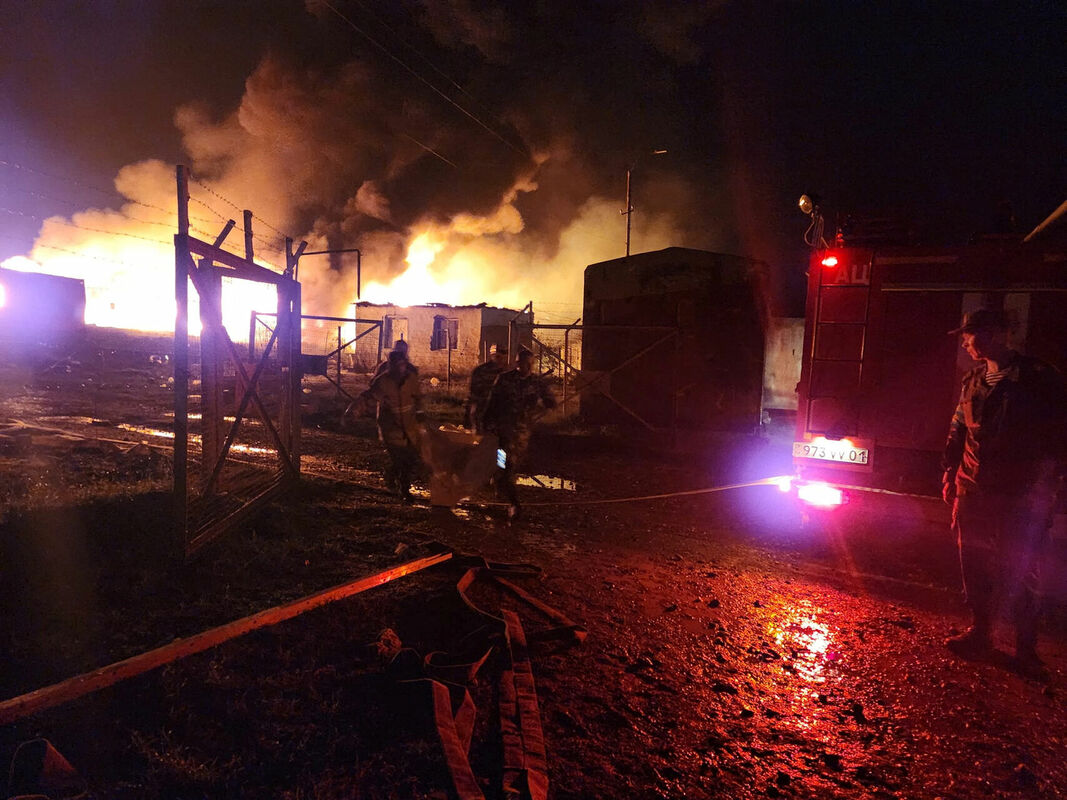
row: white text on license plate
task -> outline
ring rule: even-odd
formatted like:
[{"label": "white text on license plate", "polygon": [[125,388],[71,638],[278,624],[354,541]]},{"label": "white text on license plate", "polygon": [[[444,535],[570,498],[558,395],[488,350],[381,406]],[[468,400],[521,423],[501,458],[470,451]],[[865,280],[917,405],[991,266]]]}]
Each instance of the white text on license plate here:
[{"label": "white text on license plate", "polygon": [[823,443],[793,442],[793,458],[805,458],[859,465],[867,465],[869,460],[869,449],[856,447],[843,443],[830,441]]}]

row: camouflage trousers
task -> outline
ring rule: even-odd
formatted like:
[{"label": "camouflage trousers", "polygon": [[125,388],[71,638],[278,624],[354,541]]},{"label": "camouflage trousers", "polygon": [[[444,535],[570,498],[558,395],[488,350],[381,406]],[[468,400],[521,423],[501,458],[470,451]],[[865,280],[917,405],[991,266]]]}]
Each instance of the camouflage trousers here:
[{"label": "camouflage trousers", "polygon": [[956,499],[953,511],[953,528],[957,535],[962,575],[967,602],[973,612],[976,628],[989,633],[999,616],[1009,615],[1015,625],[1017,644],[1025,648],[1032,648],[1036,642],[1040,603],[1040,568],[1050,540],[1051,503],[1033,503],[1021,497],[986,495],[962,495]]},{"label": "camouflage trousers", "polygon": [[405,495],[409,492],[419,458],[417,450],[413,446],[406,444],[401,446],[385,444],[390,461],[385,471],[385,482],[389,491]]},{"label": "camouflage trousers", "polygon": [[526,427],[500,434],[500,441],[499,448],[505,452],[505,463],[497,477],[497,495],[512,505],[518,506],[518,495],[516,481],[520,469],[524,466],[529,446],[530,432]]}]

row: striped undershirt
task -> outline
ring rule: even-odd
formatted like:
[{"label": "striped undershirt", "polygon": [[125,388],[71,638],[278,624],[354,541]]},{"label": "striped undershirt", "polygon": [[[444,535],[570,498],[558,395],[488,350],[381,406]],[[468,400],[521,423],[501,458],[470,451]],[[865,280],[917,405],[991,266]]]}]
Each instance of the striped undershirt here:
[{"label": "striped undershirt", "polygon": [[1004,368],[995,372],[987,371],[983,377],[983,382],[991,388],[996,386],[1006,375],[1009,368]]}]

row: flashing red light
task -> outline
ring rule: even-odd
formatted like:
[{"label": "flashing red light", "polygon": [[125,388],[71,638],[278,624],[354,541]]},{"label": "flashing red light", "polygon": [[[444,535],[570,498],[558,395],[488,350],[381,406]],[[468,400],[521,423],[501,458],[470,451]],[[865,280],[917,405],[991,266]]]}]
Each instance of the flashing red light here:
[{"label": "flashing red light", "polygon": [[824,267],[835,267],[838,265],[839,261],[837,257],[833,255],[830,255],[823,258],[821,262]]},{"label": "flashing red light", "polygon": [[844,493],[841,489],[819,482],[801,484],[797,486],[797,495],[798,499],[810,505],[823,508],[832,508],[842,505],[845,501]]}]

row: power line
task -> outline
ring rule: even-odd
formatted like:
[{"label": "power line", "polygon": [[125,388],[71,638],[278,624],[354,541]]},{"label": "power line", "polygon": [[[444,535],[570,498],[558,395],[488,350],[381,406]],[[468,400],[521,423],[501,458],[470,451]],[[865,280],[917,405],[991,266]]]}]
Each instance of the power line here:
[{"label": "power line", "polygon": [[114,197],[123,195],[114,189],[105,190],[93,185],[84,183],[72,178],[56,175],[2,159],[0,159],[0,166],[4,166],[13,169],[28,172],[37,175],[65,182],[103,194]]},{"label": "power line", "polygon": [[[81,251],[78,251],[53,245],[41,244],[36,244],[34,248],[38,248],[70,254],[85,259],[89,259],[111,264],[117,266],[122,266],[134,268],[143,268],[144,264],[133,264],[129,262],[99,256]],[[18,237],[11,236],[6,234],[0,233],[0,238],[17,241]]]},{"label": "power line", "polygon": [[327,0],[319,0],[320,3],[331,11],[354,30],[419,81],[506,146],[525,158],[529,156],[528,152],[518,147],[506,139],[499,133],[442,91],[366,32],[356,25],[353,21],[343,14]]},{"label": "power line", "polygon": [[[80,230],[112,236],[119,236],[144,241],[169,248],[173,247],[173,241],[160,240],[119,231],[108,230],[67,222],[53,217],[49,220],[56,224]],[[0,207],[0,213],[32,219],[38,222],[44,222],[41,218],[16,210]],[[34,247],[43,247],[71,253],[78,255],[84,255],[80,252],[38,243],[35,243]],[[255,262],[267,266],[278,272],[282,271],[280,267],[264,259],[256,258]],[[192,227],[195,231],[208,237],[212,235],[208,232]],[[89,258],[96,258],[88,254],[83,254]],[[14,239],[15,237],[5,236],[5,238]]]},{"label": "power line", "polygon": [[435,150],[424,144],[408,134],[403,132],[400,133],[425,151],[430,153],[454,168],[459,169],[457,165]]},{"label": "power line", "polygon": [[[149,220],[133,216],[124,212],[113,209],[85,209],[80,203],[23,189],[16,188],[15,190],[28,195],[42,199],[63,203],[77,209],[76,213],[96,213],[119,217],[126,220],[142,224],[162,227],[174,230],[176,227],[176,214],[162,210],[170,217],[170,221],[164,222]],[[189,217],[192,220],[209,224],[214,221],[196,217]],[[39,218],[19,212],[24,216],[36,219]]]},{"label": "power line", "polygon": [[[176,218],[176,211],[127,197],[116,190],[105,190],[99,187],[81,182],[72,178],[59,176],[19,164],[0,159],[0,166],[6,166],[10,168],[61,181],[73,185],[89,189],[98,193],[121,199],[123,205],[133,205],[153,210],[167,215],[172,218]],[[86,211],[99,209],[86,209],[83,202],[75,201],[13,186],[8,186],[12,190],[38,198],[62,203]],[[151,224],[165,225],[166,223],[151,222],[147,220],[140,220],[113,209],[108,208],[107,212],[123,215],[130,219]],[[190,217],[191,220],[206,223],[212,222],[204,218]]]},{"label": "power line", "polygon": [[428,66],[460,92],[473,101],[478,102],[475,98],[454,80],[440,69],[427,58],[416,48],[407,42],[391,27],[366,4],[358,0],[352,0],[358,5],[380,25],[397,39],[399,42],[410,50]]},{"label": "power line", "polygon": [[[116,236],[121,236],[134,239],[141,240],[170,247],[173,243],[168,241],[160,240],[123,232],[107,230],[80,225],[70,222],[61,221],[55,217],[49,218],[49,220],[56,224],[87,231]],[[0,207],[0,212],[6,213],[13,216],[18,216],[34,220],[38,222],[45,222],[41,218],[30,214],[8,208]]]},{"label": "power line", "polygon": [[[88,189],[113,198],[120,198],[123,204],[140,206],[160,212],[176,219],[176,211],[129,198],[116,190],[106,190],[91,184],[87,184],[76,179],[46,172],[0,158],[0,166],[26,172]],[[81,203],[67,199],[51,196],[17,187],[10,187],[19,192],[40,198],[64,203],[88,211],[92,209],[83,209]],[[194,178],[194,182],[219,199],[239,211],[244,210],[200,181]],[[106,209],[107,211],[141,223],[171,227],[166,224],[136,218],[113,209]],[[220,213],[208,204],[195,198],[190,198],[202,205],[222,220],[228,221],[229,217]],[[258,216],[252,215],[284,240],[286,235]],[[278,247],[277,243],[252,234],[261,241],[271,247]],[[207,224],[212,220],[191,217],[190,219]]]},{"label": "power line", "polygon": [[[243,213],[243,209],[190,174],[191,180],[210,194],[235,209]],[[266,227],[285,239],[294,237],[290,237],[266,221],[254,214],[253,218],[258,220],[263,223]],[[220,215],[218,215],[224,219],[229,219]]]},{"label": "power line", "polygon": [[[413,45],[408,42],[395,30],[384,21],[374,10],[361,0],[352,0],[359,6],[383,28],[391,34],[402,45],[408,49],[432,70],[473,103],[479,104],[479,100],[472,95],[462,86],[432,62]],[[493,119],[495,123],[500,124],[500,119]],[[495,117],[490,110],[490,115]]]},{"label": "power line", "polygon": [[[121,199],[123,204],[143,207],[165,214],[169,219],[176,220],[177,211],[129,198],[116,190],[108,190],[67,177],[50,173],[0,158],[0,166],[33,174],[91,190],[110,197]],[[77,209],[83,213],[97,213],[113,215],[136,223],[176,229],[176,222],[161,222],[139,218],[115,209],[85,209],[82,203],[29,190],[20,187],[10,186],[13,190],[37,198],[65,204]],[[72,222],[61,222],[52,217],[45,218],[8,208],[0,208],[0,212],[33,220],[43,224],[48,218],[63,226],[109,235],[122,236],[170,246],[172,242],[160,240],[123,232],[106,230],[76,224]],[[253,232],[253,238],[270,248],[283,252],[286,235],[258,216],[252,216],[283,238],[276,242]],[[195,178],[195,183],[220,200],[238,210],[243,211],[237,205]],[[231,218],[220,213],[209,204],[197,198],[189,197],[226,223]],[[215,234],[192,225],[192,230],[213,240]],[[190,221],[210,225],[215,221],[201,217],[190,216]],[[270,262],[256,258],[262,263],[278,271],[282,270]],[[235,228],[244,234],[243,227],[235,224]],[[78,253],[60,248],[50,247],[65,252]],[[5,239],[14,240],[12,236]]]}]

